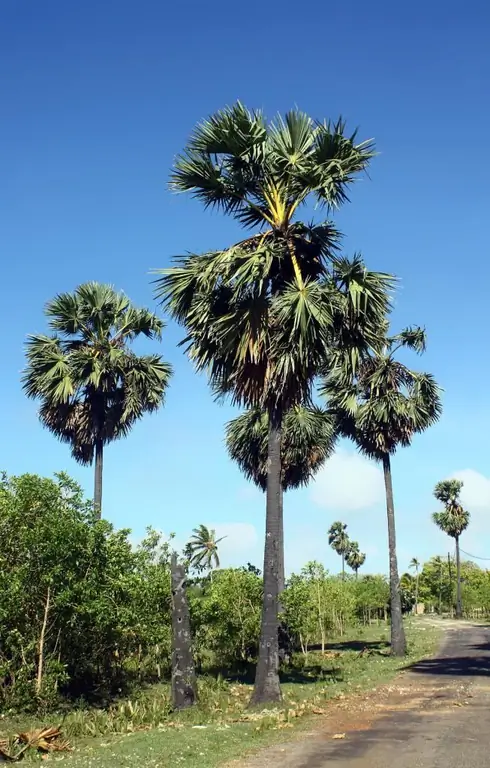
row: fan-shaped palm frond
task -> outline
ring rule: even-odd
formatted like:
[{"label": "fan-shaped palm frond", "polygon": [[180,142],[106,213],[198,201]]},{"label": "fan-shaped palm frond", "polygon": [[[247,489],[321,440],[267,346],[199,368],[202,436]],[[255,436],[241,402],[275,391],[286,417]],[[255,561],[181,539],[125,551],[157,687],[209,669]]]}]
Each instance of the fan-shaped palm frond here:
[{"label": "fan-shaped palm frond", "polygon": [[366,558],[366,555],[360,551],[358,542],[352,541],[349,546],[345,559],[347,564],[355,573],[356,578],[357,580],[359,570],[365,562]]},{"label": "fan-shaped palm frond", "polygon": [[96,480],[95,505],[100,511],[102,459],[103,446],[128,434],[135,422],[146,413],[154,411],[162,406],[172,369],[159,355],[135,355],[129,344],[140,335],[159,341],[163,325],[162,320],[147,310],[134,307],[124,294],[116,292],[111,286],[89,283],[78,287],[73,294],[64,293],[57,296],[47,305],[45,311],[51,329],[56,332],[54,336],[38,335],[30,336],[27,343],[27,366],[23,374],[23,388],[29,397],[40,401],[40,419],[57,437],[71,446],[72,454],[79,463],[91,464],[96,457]]},{"label": "fan-shaped palm frond", "polygon": [[[297,406],[286,413],[283,424],[281,448],[282,464],[282,486],[284,491],[306,485],[312,477],[321,467],[334,450],[336,441],[335,422],[331,415],[321,408]],[[251,409],[228,423],[226,427],[226,443],[229,455],[239,466],[247,478],[265,491],[267,486],[267,475],[269,419],[267,413],[258,409]]]}]

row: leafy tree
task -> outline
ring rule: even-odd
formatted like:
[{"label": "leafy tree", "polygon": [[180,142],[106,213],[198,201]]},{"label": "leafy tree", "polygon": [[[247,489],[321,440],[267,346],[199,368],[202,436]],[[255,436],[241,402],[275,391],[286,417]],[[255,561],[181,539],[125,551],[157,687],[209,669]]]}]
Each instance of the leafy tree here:
[{"label": "leafy tree", "polygon": [[415,571],[415,605],[417,608],[418,604],[419,580],[420,562],[417,558],[413,557],[409,564],[409,568]]},{"label": "leafy tree", "polygon": [[53,335],[31,335],[27,343],[27,366],[23,374],[23,387],[28,397],[40,400],[40,421],[61,440],[70,444],[73,457],[80,463],[90,465],[95,461],[94,506],[101,514],[103,456],[104,446],[128,434],[135,422],[148,412],[154,411],[162,405],[171,374],[171,367],[158,355],[137,355],[130,346],[140,336],[160,340],[163,322],[148,310],[136,308],[123,293],[118,293],[110,286],[92,282],[81,285],[72,293],[61,293],[47,304],[45,311]]},{"label": "leafy tree", "polygon": [[356,135],[347,136],[343,122],[319,123],[297,110],[268,124],[260,112],[251,112],[239,103],[213,115],[196,128],[183,154],[177,158],[171,182],[173,190],[189,192],[207,207],[218,208],[244,225],[258,231],[225,250],[184,257],[158,280],[157,293],[175,320],[185,327],[187,352],[199,371],[207,371],[213,391],[230,397],[235,404],[267,412],[269,418],[266,529],[264,561],[264,596],[259,659],[252,702],[258,704],[281,698],[278,673],[278,604],[280,560],[281,480],[281,436],[285,414],[293,407],[311,402],[313,383],[328,350],[337,345],[348,346],[353,359],[377,337],[377,329],[388,304],[387,288],[392,284],[389,276],[368,272],[358,256],[351,261],[337,256],[339,236],[330,222],[306,224],[295,219],[300,207],[310,201],[333,209],[347,200],[347,188],[367,166],[374,152],[371,142],[357,143]]},{"label": "leafy tree", "polygon": [[425,430],[437,421],[441,412],[440,390],[431,374],[415,372],[396,359],[395,354],[401,347],[421,353],[426,349],[426,332],[420,328],[408,328],[394,336],[385,335],[383,345],[375,349],[361,362],[353,381],[347,378],[339,366],[326,380],[324,391],[329,398],[331,407],[339,418],[339,428],[343,435],[354,440],[363,454],[382,463],[385,483],[387,508],[391,601],[391,631],[392,653],[398,656],[405,655],[406,643],[403,626],[396,547],[395,516],[391,468],[391,457],[400,446],[409,446],[414,435]]},{"label": "leafy tree", "polygon": [[213,665],[221,669],[225,666],[232,669],[257,657],[262,597],[262,578],[252,571],[232,568],[219,570],[212,583],[208,584],[203,594],[192,596],[191,608],[195,637],[199,654],[203,656],[212,654]]},{"label": "leafy tree", "polygon": [[356,606],[358,617],[369,624],[373,615],[377,617],[381,614],[385,615],[389,604],[390,596],[389,584],[384,576],[372,575],[368,574],[355,582],[356,592]]},{"label": "leafy tree", "polygon": [[[281,484],[282,492],[305,485],[323,465],[325,461],[334,451],[336,436],[334,420],[330,414],[318,407],[295,406],[284,415],[281,445]],[[261,490],[267,491],[268,444],[269,422],[268,413],[256,408],[247,411],[228,423],[226,427],[226,443],[229,455],[238,465],[246,477],[254,482]],[[283,549],[283,519],[281,510],[279,540],[279,595],[283,592],[285,584]]]},{"label": "leafy tree", "polygon": [[86,501],[79,486],[63,473],[52,479],[29,474],[16,477],[3,476],[0,485],[0,536],[3,544],[0,553],[0,705],[2,709],[48,707],[58,703],[60,695],[105,701],[119,689],[125,690],[136,680],[151,680],[162,676],[169,668],[170,636],[170,578],[168,545],[152,530],[138,548],[133,547],[125,530],[115,531],[108,522],[96,520],[92,504]]},{"label": "leafy tree", "polygon": [[456,555],[457,584],[456,617],[462,618],[461,583],[460,550],[459,540],[461,535],[468,526],[470,519],[470,513],[463,508],[460,499],[460,493],[464,482],[453,479],[439,482],[435,487],[434,492],[434,497],[444,505],[444,510],[433,514],[433,520],[437,526],[449,536],[455,539]]},{"label": "leafy tree", "polygon": [[366,555],[360,552],[359,543],[354,541],[350,543],[350,546],[346,555],[346,563],[355,573],[356,580],[358,577],[358,572],[360,568],[364,565],[366,559]]},{"label": "leafy tree", "polygon": [[341,558],[342,562],[342,580],[345,580],[345,559],[348,554],[351,544],[350,540],[347,533],[347,525],[340,522],[334,522],[330,528],[328,534],[328,543]]},{"label": "leafy tree", "polygon": [[186,548],[186,552],[189,557],[189,561],[190,565],[198,570],[204,568],[210,571],[212,579],[212,572],[213,568],[219,568],[220,564],[218,549],[218,544],[227,537],[216,538],[216,533],[214,529],[208,529],[205,525],[201,525],[193,530],[193,534]]}]

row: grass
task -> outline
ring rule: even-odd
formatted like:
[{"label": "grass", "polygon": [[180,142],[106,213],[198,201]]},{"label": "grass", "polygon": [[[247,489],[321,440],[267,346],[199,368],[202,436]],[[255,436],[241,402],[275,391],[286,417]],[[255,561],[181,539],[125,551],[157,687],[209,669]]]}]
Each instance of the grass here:
[{"label": "grass", "polygon": [[[213,768],[285,737],[298,725],[325,713],[329,700],[374,687],[389,680],[401,668],[432,653],[435,649],[439,638],[438,631],[416,619],[407,622],[408,657],[401,660],[388,656],[388,628],[380,626],[352,631],[330,643],[324,658],[317,650],[311,653],[306,664],[302,657],[295,659],[295,663],[283,676],[283,701],[279,707],[261,712],[247,712],[246,707],[252,690],[249,683],[212,678],[200,679],[200,705],[181,714],[170,713],[168,687],[156,686],[135,699],[119,703],[108,712],[99,710],[75,711],[69,714],[63,722],[63,734],[73,743],[73,753],[56,753],[47,758],[48,762],[64,762],[63,768],[125,768],[137,764],[158,768],[183,765],[187,768]],[[1,733],[23,730],[39,723],[23,721],[2,721]]]}]

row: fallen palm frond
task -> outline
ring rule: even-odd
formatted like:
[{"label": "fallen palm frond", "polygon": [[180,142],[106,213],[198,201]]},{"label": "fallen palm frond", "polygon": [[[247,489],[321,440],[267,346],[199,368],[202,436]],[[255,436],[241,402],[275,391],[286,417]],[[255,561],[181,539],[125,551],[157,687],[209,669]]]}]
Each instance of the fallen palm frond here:
[{"label": "fallen palm frond", "polygon": [[16,762],[22,759],[28,749],[32,748],[45,753],[56,751],[67,751],[71,749],[69,742],[62,738],[61,732],[58,727],[45,727],[42,728],[17,734],[12,740],[4,739],[0,741],[0,761],[7,762]]}]

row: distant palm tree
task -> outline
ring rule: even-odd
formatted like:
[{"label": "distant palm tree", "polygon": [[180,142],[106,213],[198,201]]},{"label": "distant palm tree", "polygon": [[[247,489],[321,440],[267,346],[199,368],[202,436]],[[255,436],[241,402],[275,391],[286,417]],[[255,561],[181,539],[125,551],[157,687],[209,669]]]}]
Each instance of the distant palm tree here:
[{"label": "distant palm tree", "polygon": [[409,568],[415,571],[416,576],[415,581],[415,610],[417,611],[418,602],[419,584],[419,579],[420,561],[414,557],[409,564]]},{"label": "distant palm tree", "polygon": [[358,571],[362,566],[365,562],[366,558],[365,554],[360,552],[359,543],[355,541],[351,542],[345,558],[347,564],[355,573],[355,577],[357,581],[358,575]]},{"label": "distant palm tree", "polygon": [[159,355],[136,355],[130,344],[140,336],[159,340],[164,326],[162,320],[148,310],[135,307],[123,293],[116,292],[111,286],[91,282],[79,286],[73,293],[62,293],[46,304],[45,312],[54,335],[30,335],[27,344],[27,366],[23,374],[23,386],[27,396],[40,401],[39,420],[61,440],[70,444],[73,457],[82,464],[91,465],[95,458],[94,507],[100,518],[102,497],[103,450],[105,445],[128,434],[135,422],[148,412],[156,410],[163,404],[172,369]]},{"label": "distant palm tree", "polygon": [[439,482],[435,487],[434,494],[437,500],[444,504],[444,510],[433,514],[432,518],[436,525],[449,536],[455,539],[456,553],[457,585],[456,618],[462,618],[461,582],[460,553],[459,539],[462,533],[468,526],[470,519],[470,513],[462,507],[460,500],[460,493],[464,482],[453,479]]},{"label": "distant palm tree", "polygon": [[408,328],[394,336],[388,336],[388,323],[380,331],[380,345],[361,362],[354,378],[346,377],[342,365],[327,376],[323,390],[330,402],[330,407],[337,413],[341,434],[352,439],[366,456],[382,463],[385,483],[389,550],[391,621],[391,653],[396,656],[403,656],[406,652],[406,640],[404,632],[396,546],[395,514],[391,467],[391,457],[400,446],[409,446],[415,434],[422,432],[437,421],[441,413],[440,389],[431,374],[415,372],[396,359],[395,354],[402,347],[422,354],[426,346],[426,335],[424,330],[418,327]]},{"label": "distant palm tree", "polygon": [[334,523],[333,523],[328,532],[328,543],[341,558],[342,562],[342,580],[345,580],[345,558],[348,553],[351,544],[347,532],[347,525],[339,521]]},{"label": "distant palm tree", "polygon": [[190,565],[198,569],[205,568],[209,570],[212,579],[212,574],[213,568],[219,568],[220,564],[218,549],[218,544],[227,537],[216,538],[216,530],[208,529],[205,525],[201,525],[193,531],[193,535],[188,543],[186,550],[189,556]]},{"label": "distant palm tree", "polygon": [[[281,445],[281,492],[305,486],[333,452],[336,440],[335,421],[330,414],[318,407],[295,406],[285,414],[283,425]],[[251,480],[265,493],[267,486],[269,418],[265,411],[255,408],[247,411],[229,422],[226,426],[226,443],[229,455],[238,465],[247,479]],[[283,592],[285,586],[284,559],[283,553],[284,547],[283,518],[281,501],[279,541],[278,546],[279,595]]]}]

